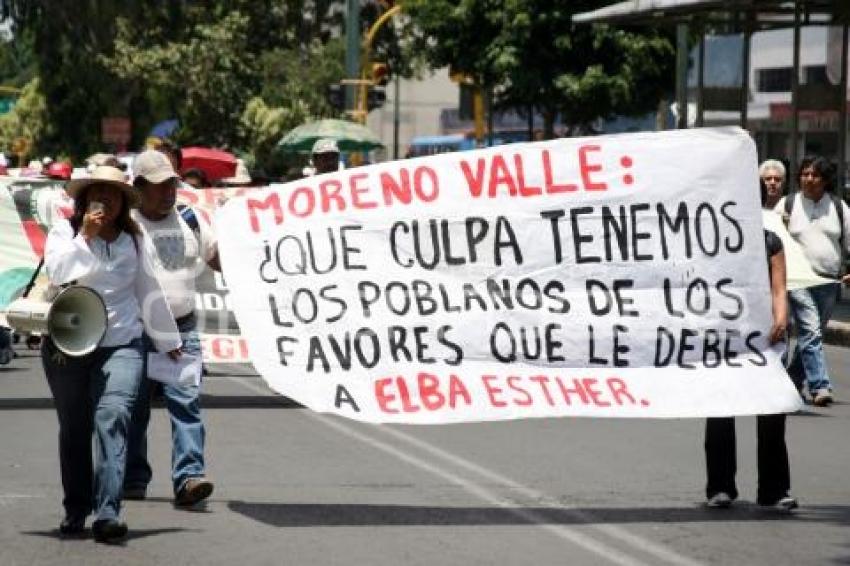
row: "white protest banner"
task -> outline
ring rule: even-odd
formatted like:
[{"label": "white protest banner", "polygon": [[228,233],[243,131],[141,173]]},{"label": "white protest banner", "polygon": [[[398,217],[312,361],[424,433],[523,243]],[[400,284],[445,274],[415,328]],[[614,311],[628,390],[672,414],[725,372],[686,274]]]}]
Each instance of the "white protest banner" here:
[{"label": "white protest banner", "polygon": [[794,411],[800,400],[780,362],[781,347],[767,345],[771,313],[754,144],[743,130],[732,128],[650,133],[521,144],[379,164],[306,179],[230,200],[217,214],[222,260],[236,316],[256,368],[273,389],[315,410],[373,422],[436,423],[572,415],[606,417],[694,417]]},{"label": "white protest banner", "polygon": [[[70,216],[73,211],[73,200],[64,192],[64,182],[40,178],[0,177],[0,325],[6,322],[2,310],[20,294],[32,275],[42,255],[48,231],[56,220]],[[195,312],[198,320],[205,363],[217,365],[216,370],[243,374],[250,370],[246,341],[241,336],[231,311],[227,287],[221,275],[203,265],[196,280]],[[216,207],[231,196],[249,193],[255,188],[238,188],[193,189],[183,188],[178,190],[178,204],[191,206],[195,214],[210,222]],[[47,285],[46,276],[43,271],[39,277],[42,284]]]}]

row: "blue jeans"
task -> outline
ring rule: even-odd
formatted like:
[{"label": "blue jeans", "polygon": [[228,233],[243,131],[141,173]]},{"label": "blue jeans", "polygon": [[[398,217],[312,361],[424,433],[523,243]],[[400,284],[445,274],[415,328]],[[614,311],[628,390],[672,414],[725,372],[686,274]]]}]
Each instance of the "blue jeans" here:
[{"label": "blue jeans", "polygon": [[[124,346],[99,348],[87,356],[76,358],[66,356],[57,350],[50,339],[44,339],[41,348],[41,358],[58,415],[60,464],[66,516],[82,519],[94,512],[96,519],[116,519],[120,513],[122,485],[125,471],[126,443],[132,408],[138,394],[143,372],[143,346],[140,338]],[[94,431],[96,464],[92,463],[92,435]]]},{"label": "blue jeans", "polygon": [[833,389],[827,372],[826,361],[823,346],[823,333],[840,295],[840,283],[836,282],[790,291],[788,295],[798,334],[795,357],[799,357],[809,392],[813,394],[820,389]]},{"label": "blue jeans", "polygon": [[[200,397],[201,391],[199,386],[179,386],[163,385],[163,392],[171,422],[172,438],[172,479],[174,494],[178,493],[188,479],[203,476],[205,472],[204,455],[205,429],[201,416]],[[144,377],[140,391],[140,397],[133,412],[128,447],[127,470],[124,486],[128,489],[146,489],[152,477],[152,471],[147,458],[147,429],[150,418],[150,404],[155,382]],[[178,326],[183,344],[182,349],[185,353],[198,356],[202,354],[196,318],[192,317]],[[156,351],[150,341],[146,340],[147,352]]]}]

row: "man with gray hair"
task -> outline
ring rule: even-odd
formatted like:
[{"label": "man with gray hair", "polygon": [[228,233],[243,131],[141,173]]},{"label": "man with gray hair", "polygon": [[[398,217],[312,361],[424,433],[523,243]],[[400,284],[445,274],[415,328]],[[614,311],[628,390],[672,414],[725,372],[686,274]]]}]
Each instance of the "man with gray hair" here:
[{"label": "man with gray hair", "polygon": [[767,159],[759,166],[759,174],[761,179],[764,183],[766,193],[763,205],[764,209],[773,209],[782,197],[786,175],[786,169],[784,165],[781,161],[773,159]]}]

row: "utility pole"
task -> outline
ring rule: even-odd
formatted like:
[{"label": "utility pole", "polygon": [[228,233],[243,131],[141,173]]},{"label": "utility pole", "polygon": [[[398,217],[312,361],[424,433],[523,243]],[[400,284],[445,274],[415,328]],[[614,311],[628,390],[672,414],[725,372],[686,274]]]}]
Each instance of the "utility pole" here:
[{"label": "utility pole", "polygon": [[393,159],[395,160],[399,159],[399,141],[400,119],[400,84],[401,78],[397,73],[394,79],[394,98],[393,102],[394,106],[393,111]]},{"label": "utility pole", "polygon": [[[348,79],[355,80],[359,78],[360,72],[360,57],[361,53],[360,28],[360,0],[346,0],[346,75]],[[345,108],[350,111],[357,110],[356,105],[356,93],[357,85],[353,83],[348,83],[345,89]]]}]

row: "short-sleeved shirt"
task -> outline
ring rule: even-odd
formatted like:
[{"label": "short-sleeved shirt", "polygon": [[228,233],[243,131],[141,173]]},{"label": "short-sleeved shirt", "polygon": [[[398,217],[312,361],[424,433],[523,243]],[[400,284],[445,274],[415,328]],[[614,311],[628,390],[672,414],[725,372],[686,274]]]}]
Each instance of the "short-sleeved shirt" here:
[{"label": "short-sleeved shirt", "polygon": [[765,242],[769,274],[771,274],[771,263],[770,261],[772,257],[783,251],[783,244],[781,239],[772,231],[765,229],[764,232]]},{"label": "short-sleeved shirt", "polygon": [[207,262],[214,258],[217,252],[217,239],[211,226],[197,213],[199,227],[198,235],[189,227],[176,210],[172,210],[164,219],[155,221],[147,219],[137,210],[132,210],[132,216],[148,236],[155,250],[154,263],[157,270],[157,275],[175,318],[181,318],[193,312],[195,303],[195,280],[203,270]]},{"label": "short-sleeved shirt", "polygon": [[[773,209],[781,215],[785,213],[786,199],[793,198],[793,205],[787,227],[790,234],[800,245],[813,270],[819,275],[833,279],[842,273],[842,259],[850,254],[850,237],[845,238],[845,249],[841,250],[841,238],[842,228],[833,198],[825,193],[817,202],[800,193],[796,193],[782,198]],[[843,230],[845,234],[850,234],[850,210],[845,203],[840,202],[843,212],[844,225]]]}]

